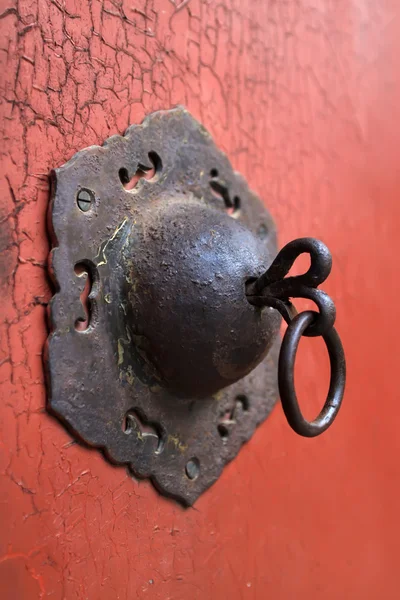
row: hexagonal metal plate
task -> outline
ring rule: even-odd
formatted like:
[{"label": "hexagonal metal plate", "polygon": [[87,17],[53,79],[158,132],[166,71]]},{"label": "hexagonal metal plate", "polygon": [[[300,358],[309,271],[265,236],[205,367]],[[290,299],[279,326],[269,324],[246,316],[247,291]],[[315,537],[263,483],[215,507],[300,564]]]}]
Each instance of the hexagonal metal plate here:
[{"label": "hexagonal metal plate", "polygon": [[[53,241],[50,269],[57,288],[51,303],[51,333],[48,340],[47,357],[49,392],[48,408],[85,442],[102,450],[111,462],[127,465],[137,477],[149,477],[161,492],[189,505],[219,477],[225,464],[234,458],[243,443],[249,439],[257,426],[268,416],[277,398],[277,374],[278,338],[264,361],[249,375],[210,398],[192,401],[175,397],[157,384],[149,374],[126,324],[121,281],[127,277],[127,261],[135,259],[124,251],[129,237],[143,210],[168,190],[193,196],[218,210],[229,212],[262,240],[269,255],[276,254],[276,236],[274,224],[268,212],[240,175],[233,171],[228,159],[215,145],[207,131],[183,108],[151,114],[141,125],[130,127],[124,136],[113,136],[101,147],[93,146],[80,151],[67,163],[53,172],[51,220]],[[136,186],[129,190],[125,184],[136,174]],[[90,292],[89,301],[85,301],[85,289]],[[90,307],[89,319],[83,306]],[[145,177],[153,169],[152,179]]]}]

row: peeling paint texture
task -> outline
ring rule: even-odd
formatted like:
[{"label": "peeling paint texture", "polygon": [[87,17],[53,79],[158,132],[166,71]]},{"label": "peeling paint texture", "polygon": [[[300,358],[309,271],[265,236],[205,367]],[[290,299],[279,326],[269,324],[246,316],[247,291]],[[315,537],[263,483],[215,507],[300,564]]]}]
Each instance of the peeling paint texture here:
[{"label": "peeling paint texture", "polygon": [[[397,371],[398,354],[396,313],[387,309],[387,299],[398,301],[399,210],[400,82],[400,8],[398,0],[88,0],[0,0],[0,226],[0,385],[0,599],[97,600],[147,598],[162,600],[285,599],[394,598],[398,596],[400,449]],[[46,413],[42,350],[46,337],[45,314],[51,291],[46,277],[48,170],[67,161],[76,151],[123,131],[151,111],[168,108],[182,103],[210,130],[216,141],[267,204],[279,224],[282,244],[296,236],[320,236],[334,252],[334,271],[325,289],[338,304],[338,328],[348,355],[349,384],[342,411],[335,425],[319,440],[304,440],[291,433],[279,406],[220,479],[190,510],[157,495],[148,482],[133,481],[124,468],[108,465],[99,453],[77,445],[60,424]],[[328,360],[318,339],[302,343],[298,366],[300,394],[307,416],[317,413],[327,389]]]}]

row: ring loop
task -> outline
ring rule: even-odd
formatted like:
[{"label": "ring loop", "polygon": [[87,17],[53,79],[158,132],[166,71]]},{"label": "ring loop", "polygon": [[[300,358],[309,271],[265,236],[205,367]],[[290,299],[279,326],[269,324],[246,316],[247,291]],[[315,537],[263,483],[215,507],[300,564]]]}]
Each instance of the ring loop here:
[{"label": "ring loop", "polygon": [[333,422],[340,408],[344,393],[346,374],[346,367],[343,347],[339,336],[334,327],[322,336],[325,342],[329,355],[331,371],[330,384],[326,401],[321,411],[315,420],[310,422],[305,419],[301,412],[295,390],[294,379],[294,365],[299,342],[303,333],[314,320],[315,315],[314,311],[304,311],[293,318],[286,331],[281,347],[278,368],[278,381],[282,404],[288,423],[296,433],[305,437],[314,437],[324,432]]}]

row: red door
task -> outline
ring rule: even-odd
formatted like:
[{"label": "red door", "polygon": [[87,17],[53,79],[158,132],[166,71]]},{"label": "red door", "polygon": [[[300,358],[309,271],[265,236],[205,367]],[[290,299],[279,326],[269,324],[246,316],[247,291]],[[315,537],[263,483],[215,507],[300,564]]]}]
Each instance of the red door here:
[{"label": "red door", "polygon": [[[400,451],[397,366],[399,326],[397,322],[400,191],[399,149],[400,145],[400,4],[395,0],[251,0],[91,0],[1,0],[0,5],[1,214],[0,449],[0,598],[6,600],[62,599],[97,600],[147,598],[162,600],[280,599],[372,600],[398,598]],[[181,103],[210,130],[216,141],[267,204],[279,224],[280,244],[307,234],[323,239],[334,253],[334,270],[325,288],[337,303],[339,329],[348,360],[348,385],[343,408],[334,426],[320,438],[308,440],[296,436],[288,427],[279,405],[214,485],[188,510],[160,496],[147,481],[134,481],[124,468],[110,466],[98,452],[79,446],[60,424],[46,413],[42,350],[47,336],[46,309],[51,293],[45,269],[49,248],[46,230],[49,170],[66,162],[76,151],[126,129],[154,110],[168,108]],[[305,412],[310,416],[321,406],[328,383],[327,360],[322,342],[310,339],[300,345],[297,379]]]}]

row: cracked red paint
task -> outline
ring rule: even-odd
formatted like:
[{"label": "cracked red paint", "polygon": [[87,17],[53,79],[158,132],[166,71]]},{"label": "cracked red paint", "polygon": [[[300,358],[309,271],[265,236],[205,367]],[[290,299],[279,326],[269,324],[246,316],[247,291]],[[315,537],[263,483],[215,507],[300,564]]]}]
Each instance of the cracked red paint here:
[{"label": "cracked red paint", "polygon": [[[1,307],[0,344],[0,599],[41,598],[95,600],[144,598],[186,600],[323,598],[327,600],[392,598],[397,595],[399,452],[396,364],[396,315],[383,313],[382,293],[396,299],[400,289],[395,277],[399,240],[398,168],[400,85],[398,80],[400,11],[397,0],[252,0],[134,0],[1,0],[0,9],[1,162],[0,231]],[[280,226],[282,243],[300,235],[320,236],[334,251],[335,267],[326,289],[337,302],[340,330],[348,356],[349,384],[343,410],[334,427],[319,440],[306,441],[294,437],[278,409],[211,489],[188,511],[159,496],[148,483],[133,481],[123,468],[113,468],[97,453],[74,443],[64,429],[45,412],[45,393],[41,354],[46,335],[46,306],[51,294],[46,276],[48,245],[45,224],[48,199],[47,172],[90,144],[98,144],[154,110],[184,104],[208,129],[270,207]],[[306,342],[299,361],[299,383],[314,413],[325,391],[327,371],[318,342]]]}]

